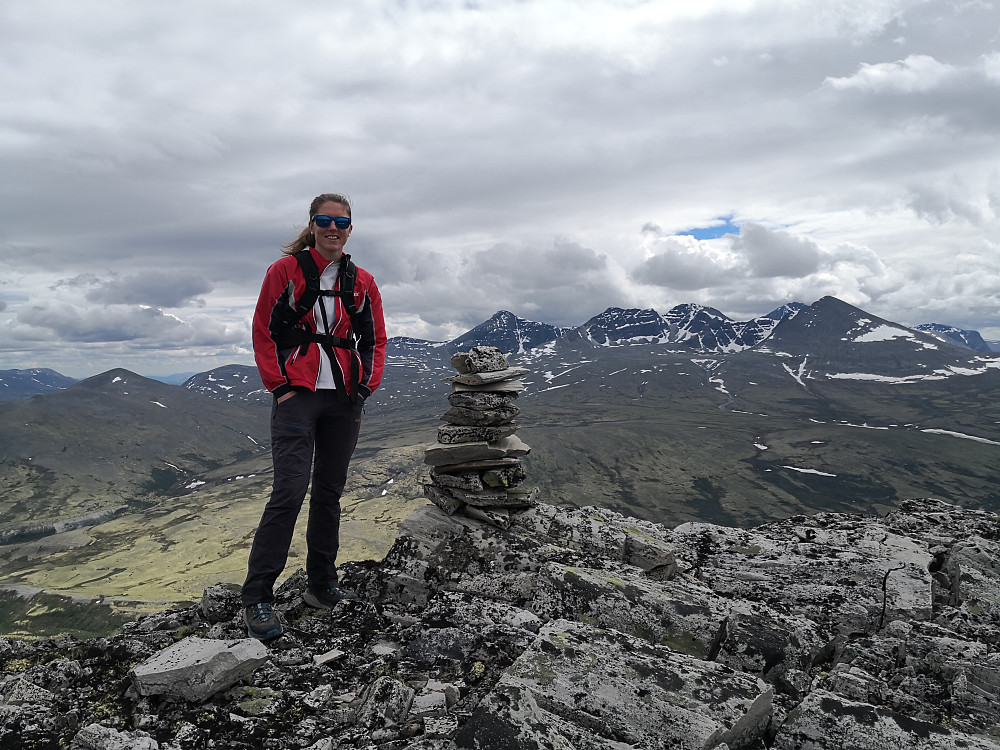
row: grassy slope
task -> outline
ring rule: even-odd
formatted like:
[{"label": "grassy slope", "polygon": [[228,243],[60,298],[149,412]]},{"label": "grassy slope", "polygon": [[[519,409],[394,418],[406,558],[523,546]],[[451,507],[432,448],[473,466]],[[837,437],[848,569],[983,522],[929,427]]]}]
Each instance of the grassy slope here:
[{"label": "grassy slope", "polygon": [[[243,466],[251,472],[181,497],[166,499],[157,507],[138,513],[129,514],[99,525],[20,544],[0,547],[0,578],[6,584],[42,589],[49,594],[72,595],[77,599],[104,598],[104,605],[64,607],[63,617],[55,615],[57,599],[41,597],[26,604],[8,597],[0,597],[0,633],[17,635],[80,631],[82,621],[107,622],[110,631],[114,629],[114,615],[167,608],[173,603],[199,600],[204,588],[218,582],[241,583],[253,534],[270,489],[269,463],[263,460],[256,468],[262,472],[253,476],[254,465]],[[422,445],[406,449],[373,450],[368,458],[358,460],[352,468],[343,502],[341,561],[380,559],[393,543],[400,522],[425,500],[420,496]],[[286,574],[290,574],[305,564],[304,510],[291,548]],[[97,612],[107,610],[112,605],[104,618]]]}]

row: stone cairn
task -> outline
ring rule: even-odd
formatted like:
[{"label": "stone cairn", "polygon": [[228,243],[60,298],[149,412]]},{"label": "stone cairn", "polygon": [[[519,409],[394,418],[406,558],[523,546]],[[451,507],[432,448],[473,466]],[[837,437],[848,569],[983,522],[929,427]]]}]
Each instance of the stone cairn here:
[{"label": "stone cairn", "polygon": [[431,465],[430,482],[424,485],[426,496],[449,516],[459,511],[502,528],[510,528],[512,512],[534,505],[537,501],[538,489],[521,487],[526,476],[521,458],[531,450],[515,433],[518,427],[514,420],[521,410],[514,403],[524,387],[521,377],[530,370],[522,367],[511,367],[502,352],[495,347],[477,346],[468,351],[455,354],[450,363],[460,374],[444,379],[452,384],[452,392],[448,398],[450,407],[441,418],[446,423],[438,428],[438,441],[425,450],[425,463]]}]

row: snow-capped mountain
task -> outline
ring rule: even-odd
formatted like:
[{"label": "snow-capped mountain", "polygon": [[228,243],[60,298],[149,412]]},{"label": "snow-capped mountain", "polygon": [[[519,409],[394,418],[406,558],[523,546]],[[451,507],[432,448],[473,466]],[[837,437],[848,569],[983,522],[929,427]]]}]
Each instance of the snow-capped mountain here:
[{"label": "snow-capped mountain", "polygon": [[847,380],[877,380],[900,383],[949,378],[957,374],[975,374],[998,363],[995,357],[983,358],[968,347],[955,341],[879,318],[829,295],[801,310],[793,317],[782,322],[763,343],[755,348],[755,353],[775,356],[786,361],[785,368],[792,367],[802,379],[818,377]]},{"label": "snow-capped mountain", "polygon": [[670,323],[653,309],[626,309],[611,307],[580,326],[567,332],[566,336],[571,339],[578,338],[598,346],[618,346],[630,344],[643,344],[664,343],[670,340]]},{"label": "snow-capped mountain", "polygon": [[256,366],[227,365],[205,372],[196,374],[183,383],[183,387],[210,397],[226,401],[271,402],[271,395],[264,387]]},{"label": "snow-capped mountain", "polygon": [[562,336],[566,330],[549,324],[530,321],[519,317],[508,311],[498,311],[489,319],[457,338],[447,343],[448,350],[453,352],[479,345],[496,347],[507,354],[517,354],[545,344]]},{"label": "snow-capped mountain", "polygon": [[975,351],[986,352],[994,351],[982,337],[978,331],[961,329],[957,327],[934,323],[915,325],[916,330],[924,331],[944,341],[967,347]]},{"label": "snow-capped mountain", "polygon": [[37,369],[22,369],[0,370],[0,401],[14,401],[33,396],[62,390],[76,383],[77,379],[66,377],[51,369],[39,368]]}]

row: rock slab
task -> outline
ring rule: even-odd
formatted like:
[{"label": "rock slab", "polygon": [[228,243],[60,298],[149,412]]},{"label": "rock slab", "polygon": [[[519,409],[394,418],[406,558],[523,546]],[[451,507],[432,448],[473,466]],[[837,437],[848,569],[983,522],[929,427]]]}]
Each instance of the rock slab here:
[{"label": "rock slab", "polygon": [[759,678],[691,657],[612,630],[594,628],[576,621],[554,620],[542,629],[533,645],[514,662],[455,738],[458,747],[527,750],[543,747],[563,747],[587,750],[684,747],[708,750],[725,743],[732,749],[758,746],[770,721],[772,690]]},{"label": "rock slab", "polygon": [[189,637],[165,649],[132,669],[133,682],[141,695],[162,695],[180,698],[195,702],[203,701],[220,691],[230,687],[268,661],[270,653],[261,642],[250,638],[227,641]]}]

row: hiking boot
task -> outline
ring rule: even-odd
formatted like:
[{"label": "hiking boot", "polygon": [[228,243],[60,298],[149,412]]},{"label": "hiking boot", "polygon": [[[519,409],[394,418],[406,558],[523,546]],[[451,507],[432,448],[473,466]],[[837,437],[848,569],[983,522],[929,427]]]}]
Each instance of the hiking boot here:
[{"label": "hiking boot", "polygon": [[318,592],[311,589],[307,589],[302,596],[303,601],[309,606],[320,609],[332,609],[339,601],[359,601],[360,599],[356,593],[347,589],[340,588],[339,586],[331,585],[323,591]]},{"label": "hiking boot", "polygon": [[263,641],[274,639],[283,634],[283,628],[277,614],[270,603],[262,602],[245,608],[243,617],[250,637]]}]

